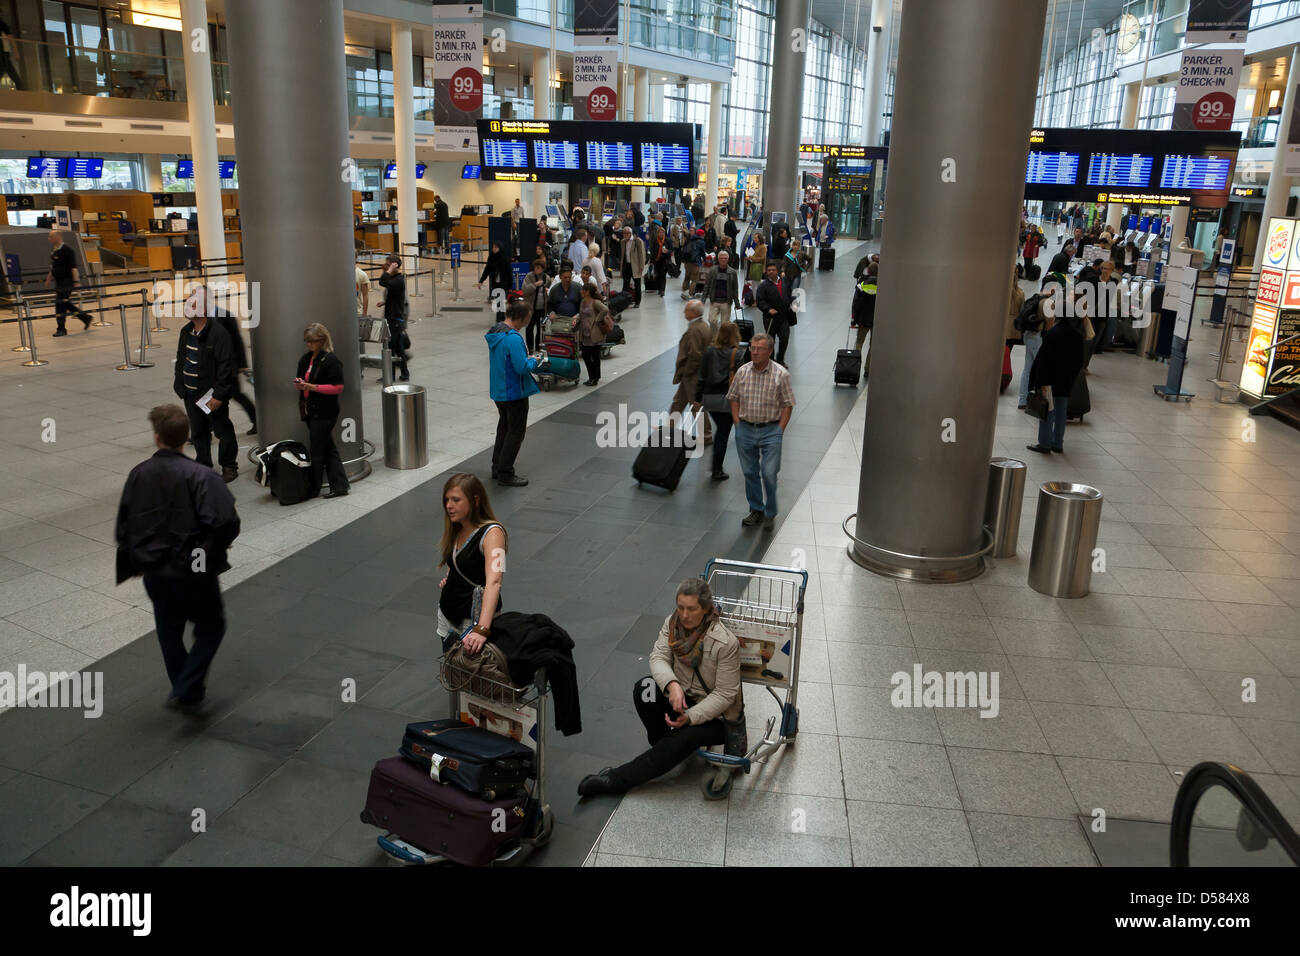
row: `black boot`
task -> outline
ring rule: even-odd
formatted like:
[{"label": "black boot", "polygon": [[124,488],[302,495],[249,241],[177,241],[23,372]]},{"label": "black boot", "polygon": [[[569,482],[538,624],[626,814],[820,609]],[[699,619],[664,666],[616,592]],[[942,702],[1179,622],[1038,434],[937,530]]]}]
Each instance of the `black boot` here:
[{"label": "black boot", "polygon": [[585,797],[607,794],[621,794],[626,792],[627,786],[617,777],[612,768],[607,767],[597,774],[589,775],[583,778],[578,785],[578,792],[580,796]]}]

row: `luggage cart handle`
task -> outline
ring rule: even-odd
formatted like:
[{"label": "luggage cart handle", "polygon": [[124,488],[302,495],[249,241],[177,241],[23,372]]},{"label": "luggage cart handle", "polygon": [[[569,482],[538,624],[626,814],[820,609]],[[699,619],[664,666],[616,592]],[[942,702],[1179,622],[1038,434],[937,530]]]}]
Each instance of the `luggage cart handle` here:
[{"label": "luggage cart handle", "polygon": [[808,572],[804,569],[753,563],[719,558],[709,559],[706,565],[704,576],[706,580],[715,566],[736,568],[753,571],[758,570],[794,574],[800,575],[802,582],[802,587],[806,589],[808,578]]}]

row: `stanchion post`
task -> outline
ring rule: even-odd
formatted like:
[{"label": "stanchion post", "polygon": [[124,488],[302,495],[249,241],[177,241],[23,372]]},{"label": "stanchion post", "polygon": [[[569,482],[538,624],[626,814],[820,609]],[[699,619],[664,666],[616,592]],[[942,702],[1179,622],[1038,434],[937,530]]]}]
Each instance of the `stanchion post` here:
[{"label": "stanchion post", "polygon": [[103,295],[103,264],[101,260],[93,274],[96,280],[96,295],[98,310],[98,320],[91,325],[95,327],[111,327],[113,323],[106,320],[104,316]]},{"label": "stanchion post", "polygon": [[119,303],[119,323],[121,327],[122,333],[124,353],[124,363],[115,367],[117,371],[133,370],[139,367],[131,361],[130,351],[129,336],[126,317],[126,307],[124,303]]},{"label": "stanchion post", "polygon": [[136,365],[141,368],[145,368],[154,367],[154,363],[146,361],[146,356],[145,351],[147,348],[158,347],[149,341],[149,324],[147,319],[147,315],[142,313],[141,322],[140,347],[140,358]]},{"label": "stanchion post", "polygon": [[24,310],[27,328],[27,338],[30,349],[30,359],[21,364],[25,367],[37,367],[49,364],[47,360],[39,360],[37,350],[34,334],[31,325],[31,316],[30,305],[25,305]]},{"label": "stanchion post", "polygon": [[452,302],[458,302],[463,301],[459,291],[459,265],[451,265],[452,283]]},{"label": "stanchion post", "polygon": [[393,384],[392,352],[385,342],[385,346],[382,351],[382,366],[381,370],[383,387],[387,388]]},{"label": "stanchion post", "polygon": [[23,318],[25,305],[20,286],[15,285],[15,299],[16,313],[18,317],[18,324],[20,339],[20,344],[10,349],[14,352],[30,352],[31,350],[27,342],[27,333],[24,325]]},{"label": "stanchion post", "polygon": [[[160,316],[154,314],[154,322],[150,330],[152,332],[166,332],[170,330],[166,327],[161,326],[160,321]],[[148,305],[147,290],[141,290],[142,302],[142,307],[148,312]],[[177,277],[179,281],[179,273]]]},{"label": "stanchion post", "polygon": [[436,274],[436,265],[437,259],[434,257],[430,257],[431,265],[430,273],[431,277],[431,306],[430,317],[443,317],[438,309],[438,286]]}]

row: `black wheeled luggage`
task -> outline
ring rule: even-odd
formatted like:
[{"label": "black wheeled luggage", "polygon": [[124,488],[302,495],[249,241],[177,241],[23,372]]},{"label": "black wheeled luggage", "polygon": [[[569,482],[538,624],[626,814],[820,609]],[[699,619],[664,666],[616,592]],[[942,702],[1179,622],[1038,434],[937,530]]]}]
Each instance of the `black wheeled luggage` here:
[{"label": "black wheeled luggage", "polygon": [[[846,341],[846,347],[837,351],[834,367],[834,384],[839,385],[845,385],[857,388],[859,384],[863,361],[860,349],[848,347],[850,342]],[[850,325],[849,334],[850,341],[856,331],[856,327]]]},{"label": "black wheeled luggage", "polygon": [[819,250],[818,257],[818,271],[833,271],[835,259],[835,249],[832,247],[824,247]]},{"label": "black wheeled luggage", "polygon": [[400,750],[401,755],[442,783],[448,783],[488,800],[523,792],[525,784],[536,772],[532,748],[508,737],[453,719],[408,723]]},{"label": "black wheeled luggage", "polygon": [[1067,409],[1067,420],[1075,420],[1082,421],[1085,415],[1091,410],[1090,397],[1087,380],[1086,370],[1081,369],[1071,389]]},{"label": "black wheeled luggage", "polygon": [[651,443],[642,448],[633,462],[632,477],[640,484],[644,483],[664,488],[670,492],[676,489],[687,463],[687,442],[691,440],[689,434],[697,423],[696,419],[687,412],[682,416],[682,425],[676,429],[670,425],[660,430]]},{"label": "black wheeled luggage", "polygon": [[362,822],[389,830],[408,843],[463,865],[482,866],[490,864],[524,836],[528,816],[526,796],[487,801],[458,787],[437,783],[424,771],[401,756],[381,759],[372,770],[365,806],[361,814]]},{"label": "black wheeled luggage", "polygon": [[634,297],[631,291],[615,293],[611,295],[608,304],[608,308],[612,316],[618,316],[632,305],[634,301]]},{"label": "black wheeled luggage", "polygon": [[753,320],[746,317],[742,314],[736,312],[734,320],[741,337],[741,341],[747,343],[751,341],[755,333],[755,329]]}]

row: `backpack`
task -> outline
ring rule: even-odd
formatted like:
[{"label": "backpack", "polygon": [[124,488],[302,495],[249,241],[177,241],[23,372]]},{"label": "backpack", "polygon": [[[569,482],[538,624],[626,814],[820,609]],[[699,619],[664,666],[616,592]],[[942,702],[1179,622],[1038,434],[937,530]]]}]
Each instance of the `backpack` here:
[{"label": "backpack", "polygon": [[1037,332],[1041,330],[1043,322],[1039,314],[1039,303],[1042,297],[1042,293],[1036,293],[1026,299],[1023,305],[1020,309],[1014,322],[1015,329],[1022,332]]}]

